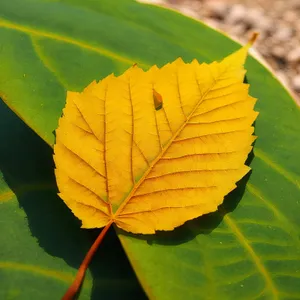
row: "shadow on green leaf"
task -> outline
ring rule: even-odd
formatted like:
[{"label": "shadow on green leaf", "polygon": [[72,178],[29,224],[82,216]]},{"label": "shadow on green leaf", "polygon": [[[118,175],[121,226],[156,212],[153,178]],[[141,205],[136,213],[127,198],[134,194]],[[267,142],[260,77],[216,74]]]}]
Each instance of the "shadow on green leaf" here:
[{"label": "shadow on green leaf", "polygon": [[[86,230],[80,229],[80,223],[57,195],[57,189],[53,170],[54,166],[52,156],[52,149],[18,118],[0,99],[0,138],[1,142],[0,155],[0,168],[6,182],[17,197],[21,209],[25,211],[28,221],[28,225],[33,236],[37,238],[39,246],[43,248],[45,252],[53,256],[63,258],[71,268],[77,269],[82,261],[86,253],[98,234],[100,230]],[[126,256],[114,231],[111,229],[92,262],[90,268],[94,280],[91,299],[121,299],[133,298],[144,299],[145,296],[131,268]],[[62,281],[62,292],[66,287],[66,283]],[[70,271],[70,268],[66,268],[59,271]],[[28,243],[32,243],[32,239],[28,237]],[[30,246],[20,244],[20,248]],[[74,274],[77,270],[71,270]],[[26,256],[23,261],[26,263]],[[49,270],[53,266],[49,265]]]}]

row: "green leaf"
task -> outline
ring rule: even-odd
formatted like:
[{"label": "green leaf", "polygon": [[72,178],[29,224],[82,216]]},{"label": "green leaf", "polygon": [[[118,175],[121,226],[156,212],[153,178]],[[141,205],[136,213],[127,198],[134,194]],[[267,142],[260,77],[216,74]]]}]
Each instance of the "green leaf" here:
[{"label": "green leaf", "polygon": [[[1,101],[0,106],[0,138],[2,142],[0,149],[0,208],[1,230],[0,241],[1,247],[0,254],[0,299],[60,299],[71,283],[83,258],[97,235],[97,231],[86,231],[81,229],[78,220],[70,214],[67,208],[58,196],[53,172],[52,151],[50,147],[35,134]],[[80,299],[136,299],[146,299],[128,262],[116,235],[111,231],[92,264],[83,286]]]},{"label": "green leaf", "polygon": [[[247,64],[247,80],[251,85],[250,94],[259,99],[255,108],[261,113],[256,122],[256,134],[258,138],[249,161],[253,170],[249,177],[239,183],[239,188],[229,195],[218,212],[192,221],[173,232],[159,234],[155,236],[130,236],[118,230],[118,234],[135,271],[150,299],[300,299],[300,217],[300,163],[299,159],[300,135],[299,123],[300,110],[291,97],[270,72],[253,58],[249,58]],[[181,56],[186,62],[196,57],[199,61],[209,62],[223,57],[237,49],[238,45],[219,33],[196,21],[162,8],[139,4],[129,0],[86,0],[58,1],[10,0],[0,4],[1,17],[0,24],[0,59],[2,72],[0,76],[0,95],[13,110],[50,145],[54,142],[54,132],[64,104],[66,90],[81,90],[94,79],[99,79],[113,72],[120,73],[135,62],[144,68],[155,63],[160,66]],[[98,267],[105,273],[111,270],[105,263],[111,253],[100,252],[96,255],[101,262]],[[67,221],[72,217],[61,206],[56,208],[58,214],[63,211]],[[61,228],[66,228],[68,222],[61,219]],[[82,231],[74,229],[73,234],[75,238]],[[78,238],[76,245],[86,247]],[[29,223],[32,216],[26,211]],[[95,280],[99,280],[98,274],[93,274]],[[46,230],[40,235],[45,239]],[[59,201],[53,194],[53,201]],[[55,179],[49,178],[52,185]],[[32,159],[31,164],[38,164]]]}]

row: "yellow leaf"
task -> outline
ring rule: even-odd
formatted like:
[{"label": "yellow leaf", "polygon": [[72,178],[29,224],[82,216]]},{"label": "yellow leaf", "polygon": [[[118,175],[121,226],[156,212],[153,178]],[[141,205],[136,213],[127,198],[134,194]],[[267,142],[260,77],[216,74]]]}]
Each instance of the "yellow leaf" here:
[{"label": "yellow leaf", "polygon": [[60,196],[72,211],[81,220],[83,228],[99,228],[113,222],[120,228],[134,233],[151,234],[158,230],[171,230],[189,220],[216,210],[223,201],[225,195],[235,188],[236,183],[250,170],[245,164],[254,140],[252,124],[258,115],[253,109],[256,100],[248,95],[248,85],[243,83],[245,72],[243,66],[251,40],[247,45],[218,63],[200,64],[195,60],[191,63],[185,63],[179,59],[160,68],[153,67],[146,73],[135,65],[118,77],[111,75],[97,83],[93,82],[82,93],[68,92],[66,105],[56,133],[55,155],[56,175]]}]

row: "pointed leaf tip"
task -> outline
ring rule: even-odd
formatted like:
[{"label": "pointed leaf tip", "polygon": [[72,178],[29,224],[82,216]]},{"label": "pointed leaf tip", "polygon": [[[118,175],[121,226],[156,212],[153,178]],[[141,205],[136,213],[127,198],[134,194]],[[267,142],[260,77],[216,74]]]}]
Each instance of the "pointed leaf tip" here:
[{"label": "pointed leaf tip", "polygon": [[257,39],[259,35],[259,33],[257,32],[253,32],[251,37],[248,42],[248,43],[250,47],[254,44]]}]

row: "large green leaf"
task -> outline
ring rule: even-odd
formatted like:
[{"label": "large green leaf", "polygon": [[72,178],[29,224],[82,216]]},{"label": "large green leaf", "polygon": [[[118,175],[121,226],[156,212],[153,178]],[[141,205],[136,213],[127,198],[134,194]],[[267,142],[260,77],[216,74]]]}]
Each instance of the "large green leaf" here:
[{"label": "large green leaf", "polygon": [[[165,299],[300,299],[300,293],[300,164],[299,160],[300,144],[300,110],[291,97],[270,72],[254,59],[249,57],[246,67],[248,71],[247,79],[251,86],[250,93],[259,99],[256,108],[260,113],[256,123],[256,133],[259,137],[255,145],[254,154],[249,158],[253,172],[239,184],[239,188],[229,195],[219,211],[188,223],[175,231],[151,236],[133,236],[117,231],[135,271],[150,298]],[[201,61],[212,61],[223,57],[239,47],[236,43],[198,22],[162,8],[139,4],[129,0],[84,0],[45,1],[29,0],[5,0],[0,3],[0,36],[1,40],[0,55],[1,72],[0,79],[0,93],[5,102],[51,146],[54,141],[54,132],[64,104],[66,89],[80,91],[93,79],[100,79],[111,72],[120,73],[129,65],[136,62],[144,67],[154,64],[161,65],[180,56],[185,60],[196,58]],[[102,257],[102,269],[110,273]],[[102,251],[96,257],[110,255]],[[61,221],[61,227],[65,228],[67,221]],[[66,208],[56,207],[58,213]],[[81,231],[73,229],[74,236]],[[53,184],[54,180],[51,176],[48,181]],[[59,201],[53,194],[53,201]],[[31,215],[26,213],[30,223]],[[98,274],[93,277],[98,281]]]}]

